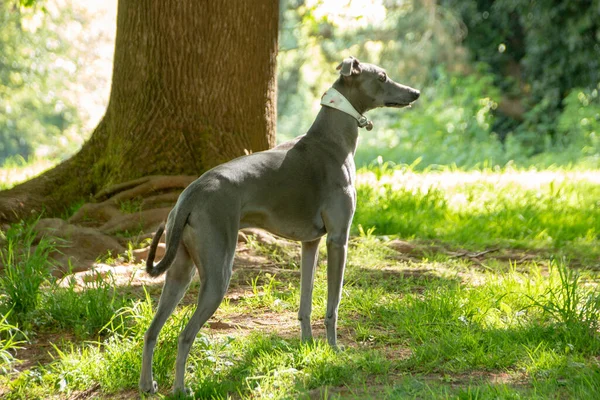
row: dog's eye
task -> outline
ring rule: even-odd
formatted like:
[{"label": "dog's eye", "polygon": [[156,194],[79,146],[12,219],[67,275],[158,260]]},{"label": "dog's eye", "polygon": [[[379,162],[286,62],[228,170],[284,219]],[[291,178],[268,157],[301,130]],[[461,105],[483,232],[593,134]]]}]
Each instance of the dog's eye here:
[{"label": "dog's eye", "polygon": [[383,82],[385,82],[387,79],[387,75],[383,72],[379,74],[379,80]]}]

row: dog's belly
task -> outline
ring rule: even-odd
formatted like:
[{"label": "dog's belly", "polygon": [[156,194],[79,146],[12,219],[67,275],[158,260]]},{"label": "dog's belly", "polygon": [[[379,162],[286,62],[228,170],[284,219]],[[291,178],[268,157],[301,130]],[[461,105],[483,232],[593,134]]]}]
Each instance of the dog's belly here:
[{"label": "dog's belly", "polygon": [[302,220],[293,217],[285,219],[280,219],[268,213],[257,211],[244,213],[240,221],[240,228],[254,227],[264,229],[274,234],[291,240],[302,241],[311,241],[323,236],[326,232],[324,225],[319,218],[315,218],[306,220]]}]

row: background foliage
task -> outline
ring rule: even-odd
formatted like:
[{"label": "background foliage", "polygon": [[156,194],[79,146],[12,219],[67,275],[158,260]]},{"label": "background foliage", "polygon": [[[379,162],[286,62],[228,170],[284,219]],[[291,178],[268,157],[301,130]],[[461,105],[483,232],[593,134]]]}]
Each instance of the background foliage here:
[{"label": "background foliage", "polygon": [[[342,57],[352,54],[364,61],[376,63],[387,69],[392,78],[422,90],[422,96],[411,111],[374,111],[375,131],[363,134],[357,155],[358,164],[368,164],[381,154],[385,160],[413,165],[416,160],[421,168],[436,164],[470,167],[514,163],[521,166],[578,165],[593,167],[599,166],[597,129],[600,113],[598,96],[600,72],[600,2],[485,0],[474,1],[434,0],[407,1],[351,2],[340,8],[338,14],[321,12],[329,1],[290,1],[284,15],[281,34],[279,124],[282,139],[294,136],[311,121],[307,114],[314,114],[321,94],[335,77],[334,68]],[[353,14],[352,3],[371,3],[361,14]]]},{"label": "background foliage", "polygon": [[522,103],[518,106],[520,113],[511,114],[500,111],[496,129],[504,135],[515,131],[528,146],[530,152],[540,152],[544,150],[545,137],[549,134],[556,145],[569,145],[571,137],[565,138],[557,128],[557,122],[565,108],[565,98],[576,88],[587,90],[597,89],[597,85],[600,80],[600,1],[574,2],[550,0],[530,2],[523,2],[511,0],[464,1],[444,0],[442,4],[455,10],[468,27],[470,33],[463,42],[469,49],[474,59],[488,63],[494,72],[496,85],[500,87],[507,101],[516,101]]},{"label": "background foliage", "polygon": [[30,8],[19,7],[16,2],[4,1],[0,3],[0,162],[10,156],[17,155],[27,158],[37,153],[41,156],[54,155],[68,151],[80,127],[80,119],[76,109],[65,93],[69,82],[76,72],[77,53],[70,44],[56,32],[56,26],[65,23],[66,19],[72,17],[67,9],[63,9],[59,15]]},{"label": "background foliage", "polygon": [[[278,138],[282,141],[306,132],[319,108],[318,99],[336,77],[335,66],[348,54],[383,66],[394,79],[420,89],[423,95],[411,110],[378,110],[371,112],[376,130],[362,133],[357,155],[357,165],[368,165],[381,156],[384,161],[424,168],[439,165],[452,165],[465,168],[512,164],[541,167],[556,165],[595,168],[600,167],[598,129],[600,118],[600,0],[570,1],[546,0],[531,2],[507,0],[357,0],[342,2],[331,0],[282,0],[280,31],[278,121]],[[70,0],[27,1],[9,0],[0,3],[0,164],[8,157],[44,157],[65,158],[74,152],[92,131],[82,106],[88,93],[108,92],[109,68],[86,75],[86,68],[94,64],[89,49],[101,46],[88,27],[96,18],[76,10]]]},{"label": "background foliage", "polygon": [[104,15],[93,10],[99,5],[71,0],[0,0],[0,163],[5,166],[22,165],[32,158],[58,160],[63,159],[74,153],[91,132],[104,109],[107,102],[114,45],[110,38],[114,36],[114,25],[104,23],[110,19],[110,14]]}]

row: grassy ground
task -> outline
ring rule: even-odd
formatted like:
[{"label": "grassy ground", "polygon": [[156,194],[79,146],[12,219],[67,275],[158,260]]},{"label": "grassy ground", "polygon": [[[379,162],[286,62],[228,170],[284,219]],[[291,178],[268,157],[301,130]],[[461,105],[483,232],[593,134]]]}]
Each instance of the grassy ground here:
[{"label": "grassy ground", "polygon": [[[338,354],[325,345],[323,326],[326,293],[324,248],[315,282],[313,324],[316,342],[301,344],[296,316],[299,300],[299,256],[297,245],[249,243],[239,247],[228,297],[195,341],[189,363],[187,381],[197,398],[455,398],[476,399],[499,398],[596,398],[600,390],[600,293],[596,287],[599,278],[600,186],[597,172],[556,171],[448,172],[415,173],[382,167],[360,174],[359,196],[339,318],[339,342],[346,348]],[[43,255],[54,245],[50,237],[31,250],[32,231],[26,224],[3,233],[0,309],[4,315],[0,323],[0,398],[135,398],[143,337],[160,294],[161,282],[128,275],[91,279],[82,285],[60,283],[44,279],[50,266]],[[162,396],[167,396],[172,383],[177,336],[192,311],[197,289],[196,282],[161,334],[155,355],[154,370]]]}]

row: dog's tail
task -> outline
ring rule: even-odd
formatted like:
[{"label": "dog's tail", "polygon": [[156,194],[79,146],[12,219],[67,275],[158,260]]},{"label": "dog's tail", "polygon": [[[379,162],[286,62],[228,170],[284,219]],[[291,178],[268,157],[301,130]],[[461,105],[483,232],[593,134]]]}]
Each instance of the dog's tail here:
[{"label": "dog's tail", "polygon": [[166,244],[166,252],[161,261],[154,265],[154,260],[158,244],[165,229],[164,225],[160,226],[154,236],[151,244],[146,264],[146,272],[153,277],[157,277],[166,271],[171,265],[175,258],[181,239],[184,228],[189,214],[176,213],[175,220],[169,233],[169,240]]}]

